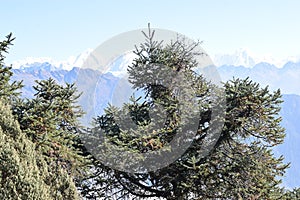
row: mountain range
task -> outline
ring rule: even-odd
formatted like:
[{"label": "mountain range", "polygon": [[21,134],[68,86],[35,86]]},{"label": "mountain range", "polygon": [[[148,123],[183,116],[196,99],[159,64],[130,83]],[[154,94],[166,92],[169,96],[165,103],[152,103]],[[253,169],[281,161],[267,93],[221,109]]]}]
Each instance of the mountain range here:
[{"label": "mountain range", "polygon": [[[90,69],[79,68],[92,50],[88,50],[82,54],[65,62],[57,62],[50,59],[29,59],[13,63],[13,71],[14,73],[13,80],[23,80],[24,87],[22,93],[23,97],[32,98],[34,91],[32,87],[35,83],[34,80],[43,80],[51,77],[56,80],[59,84],[70,83],[76,83],[79,92],[84,92],[78,102],[87,113],[82,122],[84,125],[88,125],[92,119],[98,115],[103,114],[103,109],[110,103],[116,105],[120,105],[128,99],[132,92],[129,84],[124,84],[122,77],[127,66],[133,58],[131,55],[123,55],[115,60],[109,70],[102,72]],[[282,105],[281,115],[283,119],[281,124],[286,130],[286,136],[284,144],[277,147],[275,151],[276,155],[284,154],[286,162],[291,162],[291,166],[284,179],[283,185],[290,188],[300,186],[300,163],[299,159],[300,155],[300,125],[299,121],[300,117],[300,62],[296,62],[296,58],[288,61],[279,68],[272,61],[271,63],[249,56],[245,50],[235,55],[214,56],[214,61],[218,59],[218,63],[226,63],[228,64],[218,66],[218,71],[223,82],[232,79],[233,77],[240,78],[244,78],[248,77],[254,81],[260,83],[262,87],[268,85],[271,91],[280,88],[283,95],[284,102]]]},{"label": "mountain range", "polygon": [[296,63],[300,61],[300,55],[296,56],[280,57],[280,58],[269,55],[268,54],[264,55],[257,54],[246,48],[240,48],[233,53],[221,54],[216,54],[211,56],[211,57],[213,61],[216,66],[228,65],[237,66],[243,66],[249,68],[250,66],[250,68],[260,63],[268,63],[277,67],[280,68],[289,62],[293,62]]}]

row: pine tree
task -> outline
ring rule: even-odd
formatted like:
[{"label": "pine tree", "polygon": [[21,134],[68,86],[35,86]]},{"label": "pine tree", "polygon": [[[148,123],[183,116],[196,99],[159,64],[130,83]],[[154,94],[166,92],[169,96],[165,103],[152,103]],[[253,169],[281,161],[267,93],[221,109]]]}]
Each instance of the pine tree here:
[{"label": "pine tree", "polygon": [[[183,116],[192,121],[194,112],[182,113],[178,110],[178,95],[175,90],[177,85],[184,87],[185,82],[174,82],[166,88],[161,83],[149,84],[152,80],[165,70],[157,66],[167,66],[166,72],[181,72],[189,81],[198,100],[196,105],[190,107],[201,112],[197,134],[192,138],[193,142],[181,157],[166,167],[154,171],[134,173],[128,173],[111,166],[119,161],[114,159],[112,165],[95,161],[95,175],[90,182],[91,186],[86,188],[87,197],[94,198],[99,194],[107,198],[125,199],[129,198],[144,199],[151,197],[167,199],[278,199],[282,197],[280,185],[280,179],[288,165],[283,163],[283,157],[276,158],[272,152],[273,147],[282,143],[285,135],[284,130],[280,125],[281,119],[278,115],[280,110],[281,96],[280,91],[271,92],[248,79],[234,79],[224,84],[225,96],[227,102],[223,126],[219,137],[212,151],[205,157],[199,156],[205,138],[209,136],[212,109],[217,106],[214,100],[222,97],[218,91],[218,87],[193,71],[197,64],[194,56],[202,53],[193,51],[199,43],[185,44],[184,40],[179,40],[165,46],[153,39],[154,33],[149,30],[149,34],[144,34],[147,40],[135,52],[137,57],[129,68],[129,80],[135,89],[144,90],[146,95],[144,100],[132,98],[130,103],[126,104],[121,108],[111,106],[106,109],[106,113],[95,120],[95,128],[89,132],[91,138],[103,135],[108,138],[106,142],[97,145],[110,147],[114,145],[125,151],[143,153],[153,151],[158,151],[167,145],[175,136]],[[158,102],[168,114],[163,127],[158,129],[149,119],[149,112],[161,109],[156,107]],[[135,122],[137,129],[122,129],[129,119]],[[102,158],[101,152],[94,157]],[[126,119],[125,113],[130,113]],[[168,74],[163,74],[169,79]],[[144,160],[142,158],[136,162]]]},{"label": "pine tree", "polygon": [[8,105],[0,101],[0,161],[0,199],[39,199],[51,199],[51,192],[49,187],[44,180],[49,176],[47,169],[47,165],[40,154],[35,151],[35,145],[26,138],[25,134],[21,132],[18,122],[14,120],[14,118]]},{"label": "pine tree", "polygon": [[11,112],[9,105],[5,104],[0,101],[0,140],[0,161],[1,159],[0,168],[0,198],[9,200],[22,199],[26,200],[43,199],[48,200],[52,199],[61,200],[70,199],[68,200],[78,199],[78,192],[72,179],[65,170],[60,167],[53,168],[53,166],[49,165],[39,150],[38,152],[35,144],[27,138],[25,134],[21,132],[20,127]]},{"label": "pine tree", "polygon": [[0,42],[0,98],[7,100],[11,100],[16,98],[20,92],[21,91],[17,91],[22,87],[22,83],[20,82],[14,81],[11,83],[9,82],[11,77],[13,74],[11,71],[12,67],[11,66],[9,67],[4,66],[4,61],[5,57],[4,53],[8,53],[9,46],[11,46],[15,38],[12,37],[12,33],[8,34],[10,35],[7,35],[5,40]]},{"label": "pine tree", "polygon": [[5,104],[0,101],[0,139],[0,157],[1,161],[0,166],[0,185],[1,183],[0,192],[0,198],[9,200],[22,199],[26,200],[41,199],[62,199],[60,200],[69,199],[78,199],[78,196],[76,188],[70,176],[62,168],[58,168],[54,174],[52,169],[46,161],[40,151],[36,151],[36,145],[27,138],[25,134],[21,132],[18,122],[14,120],[14,117],[11,112],[9,105]]},{"label": "pine tree", "polygon": [[[72,185],[76,180],[83,176],[88,169],[88,164],[90,161],[83,155],[82,146],[80,143],[79,132],[80,126],[78,120],[83,114],[83,111],[76,105],[76,101],[79,96],[74,84],[67,84],[64,86],[59,85],[51,78],[47,80],[36,81],[37,85],[33,87],[36,91],[34,99],[19,99],[14,108],[14,113],[20,123],[21,130],[36,144],[38,151],[42,152],[45,159],[49,164],[52,176],[49,181],[51,183],[56,184],[54,191],[64,187],[59,181],[72,181],[64,184]],[[64,179],[62,174],[68,174]],[[70,176],[73,180],[67,178]]]},{"label": "pine tree", "polygon": [[36,99],[20,99],[18,90],[22,87],[21,82],[13,82],[10,79],[13,74],[10,67],[4,66],[4,55],[14,39],[10,33],[3,42],[0,42],[0,89],[0,135],[1,139],[0,146],[1,160],[0,167],[1,181],[1,186],[0,199],[78,199],[79,195],[74,181],[79,172],[83,172],[81,167],[86,160],[79,149],[81,148],[76,133],[77,117],[81,116],[81,110],[72,104],[77,97],[74,94],[76,90],[74,85],[67,85],[65,88],[56,84],[51,80],[39,82],[35,89],[38,90]]}]

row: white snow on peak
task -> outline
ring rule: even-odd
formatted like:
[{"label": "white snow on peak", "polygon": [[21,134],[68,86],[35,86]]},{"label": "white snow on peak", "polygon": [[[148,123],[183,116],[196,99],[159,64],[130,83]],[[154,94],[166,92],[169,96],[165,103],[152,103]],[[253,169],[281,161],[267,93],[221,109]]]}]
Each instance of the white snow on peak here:
[{"label": "white snow on peak", "polygon": [[74,67],[80,67],[82,66],[84,62],[93,51],[93,49],[87,49],[87,50],[80,54],[76,57],[74,56],[70,56],[68,60],[63,62],[62,63],[63,69],[71,70]]},{"label": "white snow on peak", "polygon": [[112,73],[115,76],[119,77],[123,77],[127,75],[127,72],[128,66],[131,66],[134,59],[137,58],[137,55],[132,52],[130,52],[122,55],[115,59],[110,65],[107,71],[108,72]]},{"label": "white snow on peak", "polygon": [[32,64],[37,63],[53,63],[53,65],[57,65],[58,64],[56,60],[55,62],[52,58],[48,57],[41,57],[37,58],[33,57],[28,57],[22,60],[15,61],[12,63],[12,67],[15,69],[24,68]]},{"label": "white snow on peak", "polygon": [[34,57],[28,57],[22,60],[19,60],[12,63],[12,67],[15,69],[23,69],[27,67],[29,67],[34,64],[38,64],[48,63],[57,69],[61,69],[70,70],[74,67],[80,67],[82,66],[84,62],[93,50],[94,49],[87,49],[87,50],[77,56],[70,56],[67,60],[63,61],[58,61],[53,59],[49,57],[38,57],[40,58]]},{"label": "white snow on peak", "polygon": [[290,61],[293,62],[299,62],[300,60],[300,56],[292,56],[284,58],[278,58],[273,56],[269,54],[263,55],[259,55],[254,53],[248,49],[246,48],[241,48],[230,54],[217,54],[211,57],[213,61],[216,66],[228,65],[239,66],[243,66],[251,68],[252,67],[259,63],[263,62],[268,63],[280,68],[281,67],[285,64]]},{"label": "white snow on peak", "polygon": [[[250,68],[262,62],[268,63],[275,66],[279,68],[284,66],[286,63],[291,62],[295,63],[300,62],[300,56],[293,56],[282,58],[277,58],[271,55],[259,55],[254,53],[246,48],[241,48],[232,53],[226,54],[219,54],[211,55],[211,58],[216,66],[229,65],[238,66],[242,66]],[[48,63],[54,69],[59,69],[70,70],[74,67],[81,67],[84,62],[93,51],[93,49],[88,49],[77,56],[70,56],[67,60],[63,61],[58,61],[53,59],[49,57],[43,57],[37,58],[33,57],[29,57],[25,59],[13,62],[12,67],[16,69],[23,69],[34,65],[38,66],[44,63]],[[133,59],[137,57],[132,53],[125,53],[114,60],[110,65],[107,71],[118,77],[123,76],[127,73],[127,67],[132,64]]]}]

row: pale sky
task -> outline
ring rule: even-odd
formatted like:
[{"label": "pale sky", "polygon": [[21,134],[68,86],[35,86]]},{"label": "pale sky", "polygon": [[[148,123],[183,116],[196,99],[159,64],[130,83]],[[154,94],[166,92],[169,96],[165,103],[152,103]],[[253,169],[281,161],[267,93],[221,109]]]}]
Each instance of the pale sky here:
[{"label": "pale sky", "polygon": [[231,53],[240,48],[247,48],[258,54],[270,54],[277,57],[300,55],[300,1],[294,0],[209,0],[147,0],[129,0],[125,1],[109,0],[105,1],[87,0],[0,0],[0,39],[2,40],[9,32],[13,32],[16,40],[5,62],[9,64],[14,61],[23,59],[27,57],[50,57],[57,60],[63,60],[73,55],[77,55],[89,48],[95,48],[106,40],[123,32],[147,27],[149,21],[153,28],[167,29],[181,33],[193,39],[204,41],[203,47],[208,54],[225,53]]}]

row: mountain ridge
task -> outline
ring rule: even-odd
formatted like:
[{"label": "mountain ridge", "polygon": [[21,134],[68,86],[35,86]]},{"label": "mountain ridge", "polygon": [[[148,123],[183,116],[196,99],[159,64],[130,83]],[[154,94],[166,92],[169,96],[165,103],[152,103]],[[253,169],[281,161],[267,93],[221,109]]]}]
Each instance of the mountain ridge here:
[{"label": "mountain ridge", "polygon": [[[277,67],[277,68],[281,68],[289,62],[298,63],[300,62],[300,55],[277,58],[271,55],[264,55],[262,56],[254,53],[250,50],[246,48],[241,48],[231,53],[218,53],[209,55],[217,67],[224,66],[222,65],[243,66],[249,68],[251,68],[260,63],[268,63]],[[49,57],[28,57],[24,59],[15,61],[12,64],[13,68],[16,69],[28,67],[35,63],[45,63],[47,62],[54,66],[58,69],[63,69],[70,70],[74,67],[81,67],[84,62],[91,54],[95,50],[89,48],[76,56],[71,56],[67,59],[62,61],[58,61],[53,59]]]},{"label": "mountain ridge", "polygon": [[233,53],[217,54],[213,55],[212,58],[216,66],[228,65],[237,66],[243,66],[249,68],[251,68],[256,65],[262,62],[267,63],[269,63],[279,68],[283,67],[286,63],[291,62],[292,62],[296,63],[300,61],[300,55],[294,56],[283,57],[281,58],[275,57],[271,55],[261,55],[263,56],[254,53],[248,49],[246,48],[240,48]]}]

